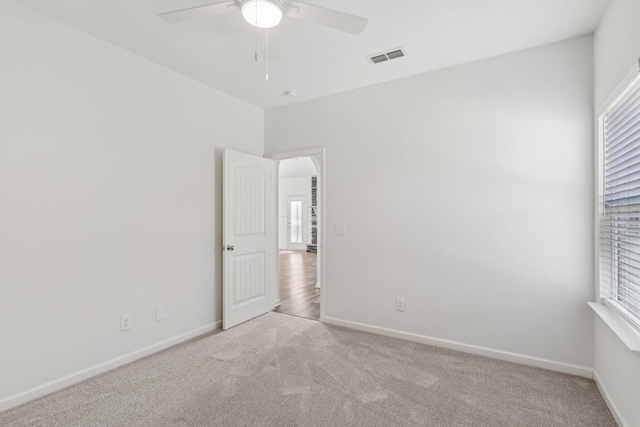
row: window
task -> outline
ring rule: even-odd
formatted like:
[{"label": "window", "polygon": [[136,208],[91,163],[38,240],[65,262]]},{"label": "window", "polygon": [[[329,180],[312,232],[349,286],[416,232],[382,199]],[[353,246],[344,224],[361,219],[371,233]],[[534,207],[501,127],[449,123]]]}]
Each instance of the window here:
[{"label": "window", "polygon": [[303,229],[302,206],[302,201],[299,200],[295,201],[290,201],[290,243],[303,243]]},{"label": "window", "polygon": [[598,120],[601,149],[601,171],[600,260],[600,296],[604,302],[616,309],[622,316],[636,327],[640,329],[640,76],[636,74],[635,78],[603,113]]}]

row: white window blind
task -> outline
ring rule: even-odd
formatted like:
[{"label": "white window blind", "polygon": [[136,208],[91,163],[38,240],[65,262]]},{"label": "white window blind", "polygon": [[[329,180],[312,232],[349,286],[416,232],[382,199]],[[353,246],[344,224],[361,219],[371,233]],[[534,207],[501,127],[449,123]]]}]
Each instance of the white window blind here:
[{"label": "white window blind", "polygon": [[603,142],[602,189],[603,206],[600,227],[600,297],[607,303],[615,308],[636,327],[640,328],[640,75],[636,77],[602,115],[599,120],[600,134]]}]

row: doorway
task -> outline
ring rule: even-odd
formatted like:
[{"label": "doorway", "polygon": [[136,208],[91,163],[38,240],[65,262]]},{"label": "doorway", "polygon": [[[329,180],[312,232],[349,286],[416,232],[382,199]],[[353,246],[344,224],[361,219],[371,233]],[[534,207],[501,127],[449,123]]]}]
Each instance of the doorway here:
[{"label": "doorway", "polygon": [[[287,313],[324,321],[326,293],[322,279],[324,275],[324,147],[294,152],[276,154],[266,158],[225,149],[223,159],[223,198],[222,287],[223,329],[227,329],[274,309],[285,311],[280,296],[279,248],[286,246],[287,241],[278,230],[287,230],[286,201],[284,221],[278,214],[280,209],[278,173],[281,161],[298,157],[309,157],[315,168],[316,177],[311,178],[316,187],[306,199],[310,205],[308,210],[299,205],[303,224],[299,232],[313,240],[306,244],[307,250],[283,250],[282,262],[287,268],[287,274],[293,283],[298,283],[301,275],[308,286],[312,285],[315,277],[315,291],[312,299],[300,294],[300,289],[286,288],[283,280],[283,297],[289,306],[303,302],[308,306],[303,310],[298,306],[297,313]],[[287,259],[283,255],[298,255]],[[308,262],[315,259],[315,264]]]},{"label": "doorway", "polygon": [[282,158],[277,164],[274,175],[278,183],[277,189],[278,219],[278,256],[277,291],[278,299],[275,311],[285,314],[317,320],[321,320],[322,306],[322,294],[319,270],[319,258],[321,254],[319,240],[320,219],[319,162],[316,156],[299,156]]}]

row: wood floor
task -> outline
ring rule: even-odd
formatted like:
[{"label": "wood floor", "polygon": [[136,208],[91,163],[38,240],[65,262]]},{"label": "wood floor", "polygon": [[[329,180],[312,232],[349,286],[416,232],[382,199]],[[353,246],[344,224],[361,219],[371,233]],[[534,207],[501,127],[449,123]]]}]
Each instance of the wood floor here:
[{"label": "wood floor", "polygon": [[320,316],[320,290],[316,288],[317,268],[317,254],[300,251],[279,251],[280,297],[281,305],[274,310],[279,313],[288,314],[315,320],[319,320]]}]

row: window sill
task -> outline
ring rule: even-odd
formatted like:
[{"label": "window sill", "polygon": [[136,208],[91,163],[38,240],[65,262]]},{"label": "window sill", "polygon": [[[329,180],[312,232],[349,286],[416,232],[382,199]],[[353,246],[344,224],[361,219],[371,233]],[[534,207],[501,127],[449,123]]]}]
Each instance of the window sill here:
[{"label": "window sill", "polygon": [[600,318],[618,337],[628,348],[632,352],[640,356],[640,334],[630,325],[619,316],[615,311],[603,304],[592,302],[588,302],[589,305]]}]

